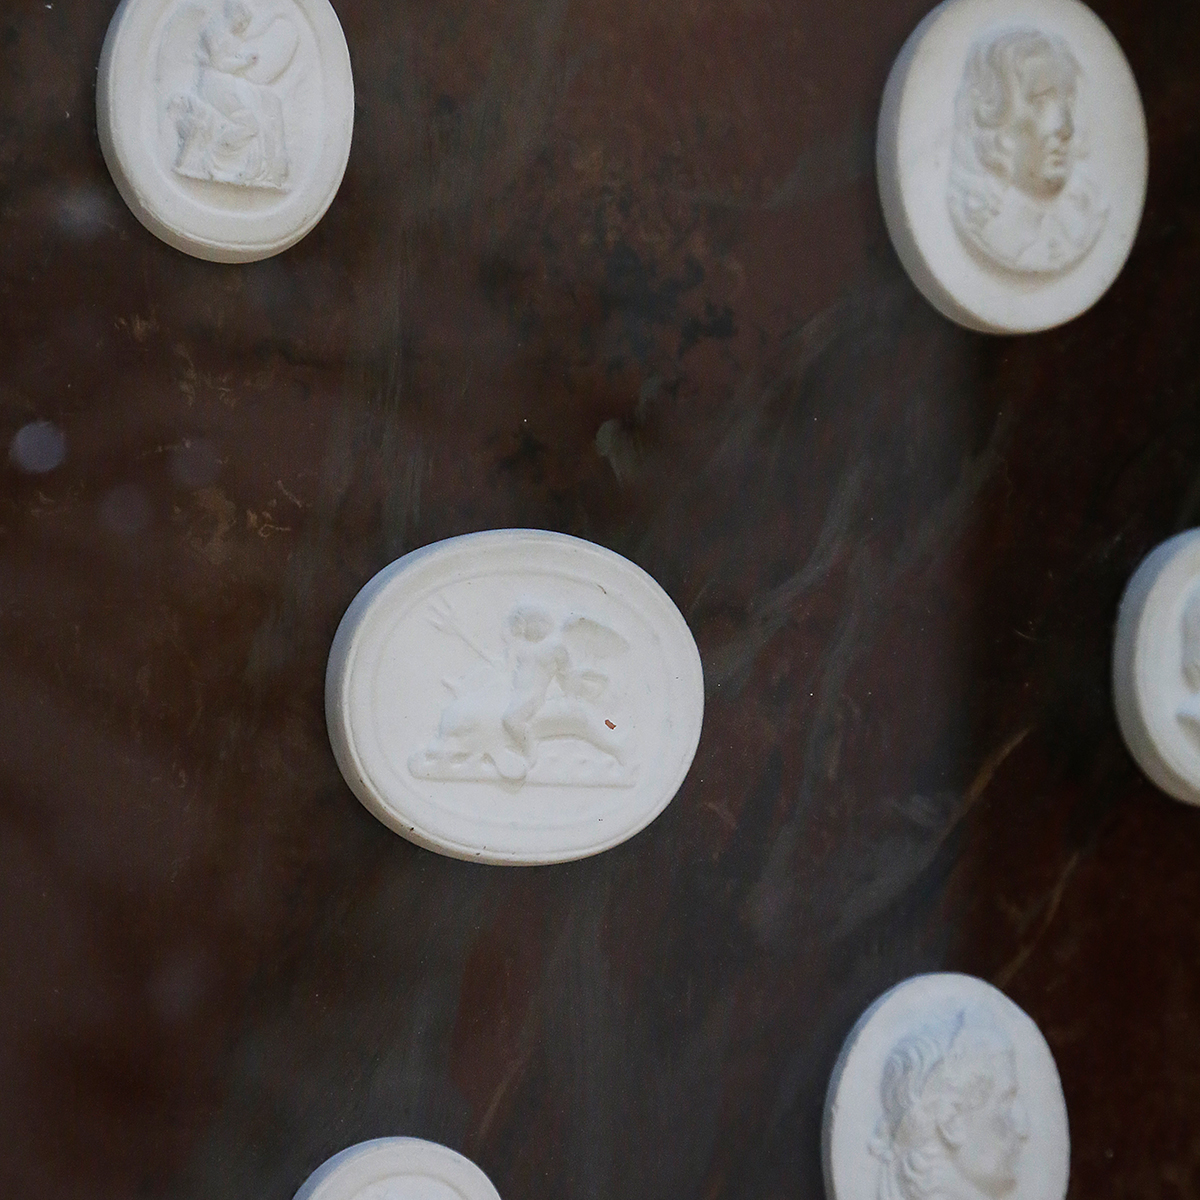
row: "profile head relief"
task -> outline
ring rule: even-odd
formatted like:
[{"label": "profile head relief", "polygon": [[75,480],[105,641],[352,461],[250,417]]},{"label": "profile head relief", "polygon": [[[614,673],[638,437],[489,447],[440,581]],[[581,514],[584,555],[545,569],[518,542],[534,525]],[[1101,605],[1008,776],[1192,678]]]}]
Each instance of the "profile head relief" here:
[{"label": "profile head relief", "polygon": [[1086,150],[1078,116],[1081,67],[1063,38],[1027,28],[991,33],[970,48],[955,101],[954,131],[947,197],[953,224],[966,247],[985,265],[1025,274],[1055,275],[1077,264],[1093,248],[1107,220],[1108,205],[1094,182],[1079,166]]},{"label": "profile head relief", "polygon": [[1029,29],[1009,31],[975,45],[968,60],[956,105],[956,134],[968,142],[976,160],[984,168],[1035,199],[1052,200],[1064,189],[1071,172],[1077,86],[1081,68],[1063,39]]},{"label": "profile head relief", "polygon": [[880,1086],[882,1113],[869,1149],[881,1164],[877,1200],[1004,1200],[1015,1192],[1021,1148],[1029,1133],[1027,1116],[1017,1093],[1015,1053],[1009,1039],[985,1019],[961,1011],[948,1023],[924,1027],[899,1041],[885,1061]]}]

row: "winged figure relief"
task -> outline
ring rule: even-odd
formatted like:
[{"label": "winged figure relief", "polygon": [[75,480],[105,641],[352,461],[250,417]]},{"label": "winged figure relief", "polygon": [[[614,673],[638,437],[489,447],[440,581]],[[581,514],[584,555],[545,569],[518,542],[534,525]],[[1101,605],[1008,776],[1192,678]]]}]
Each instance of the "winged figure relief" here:
[{"label": "winged figure relief", "polygon": [[633,786],[638,768],[631,760],[630,732],[619,718],[622,707],[605,668],[628,653],[630,644],[619,632],[586,616],[571,614],[559,619],[541,604],[517,604],[502,622],[500,653],[490,653],[476,644],[458,624],[448,603],[437,603],[430,621],[435,628],[469,647],[478,663],[463,679],[443,681],[453,697],[442,711],[436,736],[425,749],[409,757],[409,769],[415,777],[433,780],[501,781],[517,787],[525,783],[585,786]]}]

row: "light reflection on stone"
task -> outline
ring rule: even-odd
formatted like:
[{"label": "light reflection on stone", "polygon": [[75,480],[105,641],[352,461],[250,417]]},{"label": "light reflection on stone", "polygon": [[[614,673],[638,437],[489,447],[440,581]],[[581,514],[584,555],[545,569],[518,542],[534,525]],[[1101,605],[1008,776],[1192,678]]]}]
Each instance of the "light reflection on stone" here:
[{"label": "light reflection on stone", "polygon": [[135,535],[145,530],[151,521],[151,508],[149,500],[142,488],[134,484],[123,484],[111,489],[105,497],[101,506],[101,515],[104,524],[113,531],[125,535]]},{"label": "light reflection on stone", "polygon": [[184,439],[171,450],[169,464],[172,477],[180,486],[193,490],[210,486],[216,481],[221,469],[221,461],[214,446],[206,438]]},{"label": "light reflection on stone", "polygon": [[50,421],[38,420],[27,424],[17,431],[10,444],[9,454],[10,460],[17,468],[31,474],[44,474],[57,468],[66,458],[66,439],[62,431]]}]

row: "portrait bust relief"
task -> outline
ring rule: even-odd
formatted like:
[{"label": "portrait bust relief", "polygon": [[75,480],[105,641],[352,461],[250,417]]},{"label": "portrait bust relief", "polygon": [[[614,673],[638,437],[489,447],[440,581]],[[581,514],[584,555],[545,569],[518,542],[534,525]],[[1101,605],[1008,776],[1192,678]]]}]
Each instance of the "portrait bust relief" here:
[{"label": "portrait bust relief", "polygon": [[968,329],[997,334],[1032,333],[1071,321],[1098,301],[1116,280],[1133,247],[1145,199],[1148,174],[1148,138],[1138,86],[1120,45],[1096,14],[1081,0],[941,0],[913,30],[894,62],[882,96],[876,140],[876,175],[884,218],[894,249],[914,285],[940,313]]},{"label": "portrait bust relief", "polygon": [[1095,245],[1107,221],[1108,207],[1098,187],[1085,171],[1086,143],[1078,99],[1081,67],[1063,38],[1022,27],[984,36],[971,47],[955,102],[953,145],[947,200],[955,230],[969,251],[988,265],[1027,275],[1051,275],[1066,271],[1083,259]]},{"label": "portrait bust relief", "polygon": [[1022,1147],[1029,1134],[1028,1116],[1019,1095],[1015,1053],[1011,1043],[982,1010],[961,1010],[951,1022],[929,1024],[901,1038],[886,1059],[880,1084],[882,1114],[869,1148],[880,1164],[877,1200],[997,1200],[1014,1194],[1018,1180],[1017,1169]]},{"label": "portrait bust relief", "polygon": [[888,990],[867,1008],[849,1033],[830,1077],[823,1129],[823,1164],[828,1200],[1064,1200],[1069,1176],[1070,1142],[1066,1106],[1053,1056],[1037,1025],[1011,999],[982,979],[955,972],[912,976]]}]

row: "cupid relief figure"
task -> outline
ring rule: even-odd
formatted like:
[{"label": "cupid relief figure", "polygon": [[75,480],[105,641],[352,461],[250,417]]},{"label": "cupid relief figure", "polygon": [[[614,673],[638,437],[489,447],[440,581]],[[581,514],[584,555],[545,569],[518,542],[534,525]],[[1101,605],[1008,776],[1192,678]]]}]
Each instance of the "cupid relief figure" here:
[{"label": "cupid relief figure", "polygon": [[414,776],[434,780],[502,781],[511,785],[540,782],[582,786],[630,786],[636,773],[628,760],[627,734],[610,718],[610,680],[597,663],[626,654],[630,646],[618,632],[587,617],[572,614],[559,622],[543,607],[533,604],[517,604],[503,622],[501,655],[492,655],[479,648],[458,626],[447,603],[437,608],[432,625],[468,646],[483,664],[461,681],[443,681],[454,697],[442,712],[436,737],[426,749],[410,757],[409,768]]}]

